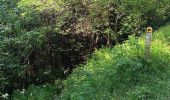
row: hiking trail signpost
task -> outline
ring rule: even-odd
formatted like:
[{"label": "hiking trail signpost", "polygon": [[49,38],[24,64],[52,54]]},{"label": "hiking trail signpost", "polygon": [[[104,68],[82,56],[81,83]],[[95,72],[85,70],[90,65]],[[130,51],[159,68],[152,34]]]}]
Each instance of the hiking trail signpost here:
[{"label": "hiking trail signpost", "polygon": [[150,51],[151,47],[151,43],[153,30],[152,27],[147,27],[146,38],[146,52],[145,50],[146,59],[149,59],[150,57],[151,49]]}]

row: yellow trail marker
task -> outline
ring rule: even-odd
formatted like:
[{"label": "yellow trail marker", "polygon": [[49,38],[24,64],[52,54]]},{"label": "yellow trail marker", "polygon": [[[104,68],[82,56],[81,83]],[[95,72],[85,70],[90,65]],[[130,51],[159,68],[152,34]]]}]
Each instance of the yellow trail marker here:
[{"label": "yellow trail marker", "polygon": [[153,31],[152,27],[147,27],[147,33],[152,33]]},{"label": "yellow trail marker", "polygon": [[146,58],[149,59],[150,55],[150,50],[151,44],[152,34],[153,30],[152,27],[147,27],[146,38],[146,53],[145,51],[146,55]]}]

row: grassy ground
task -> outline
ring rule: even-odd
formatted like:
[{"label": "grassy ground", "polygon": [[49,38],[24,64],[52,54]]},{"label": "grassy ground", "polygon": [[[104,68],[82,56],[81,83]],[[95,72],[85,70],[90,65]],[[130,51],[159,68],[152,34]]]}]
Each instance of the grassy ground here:
[{"label": "grassy ground", "polygon": [[63,99],[80,100],[80,99],[85,100],[93,99],[100,100],[150,100],[150,99],[154,100],[158,99],[159,100],[166,100],[170,99],[169,92],[170,94],[170,50],[169,46],[170,42],[170,25],[161,28],[157,31],[153,33],[153,37],[151,51],[151,56],[149,60],[146,59],[145,50],[145,35],[141,38],[138,39],[133,36],[129,37],[129,40],[125,43],[121,45],[117,45],[117,46],[111,49],[105,48],[95,52],[93,58],[89,60],[87,64],[80,67],[76,69],[73,73],[65,82],[65,89],[63,90],[62,97]]}]

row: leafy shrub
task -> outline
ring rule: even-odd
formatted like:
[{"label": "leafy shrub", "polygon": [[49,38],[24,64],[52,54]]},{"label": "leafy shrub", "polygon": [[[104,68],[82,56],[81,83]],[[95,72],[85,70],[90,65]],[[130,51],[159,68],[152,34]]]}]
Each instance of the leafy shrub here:
[{"label": "leafy shrub", "polygon": [[[4,86],[8,84],[5,76],[2,72],[1,70],[0,74],[1,78],[0,76],[0,90],[4,90],[5,87]],[[1,91],[0,94],[1,95],[2,95]]]},{"label": "leafy shrub", "polygon": [[53,84],[47,84],[38,86],[32,85],[31,84],[27,90],[24,89],[20,90],[16,90],[13,95],[14,95],[13,98],[13,100],[45,100],[49,99],[47,100],[52,100],[56,98],[57,98],[57,93],[58,95],[61,91],[62,87],[62,85],[60,81],[57,81]]},{"label": "leafy shrub", "polygon": [[[102,34],[104,33],[109,34],[111,35],[113,39],[117,40],[121,37],[127,38],[127,35],[135,33],[137,33],[138,30],[142,30],[143,28],[143,26],[151,26],[155,28],[157,28],[162,25],[166,23],[168,20],[170,15],[169,12],[170,9],[169,4],[170,3],[168,0],[160,1],[162,2],[152,0],[148,1],[144,0],[137,1],[139,0],[118,1],[112,0],[94,0],[92,4],[91,2],[91,7],[92,8],[88,7],[91,13],[90,12],[90,16],[92,16],[93,23],[92,23],[94,31],[98,31],[97,32]],[[107,30],[111,30],[111,34],[110,31]]]}]

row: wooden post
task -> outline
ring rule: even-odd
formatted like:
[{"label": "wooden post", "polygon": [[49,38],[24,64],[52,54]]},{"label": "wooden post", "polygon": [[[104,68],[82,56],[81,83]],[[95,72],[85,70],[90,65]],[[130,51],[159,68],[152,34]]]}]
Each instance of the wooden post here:
[{"label": "wooden post", "polygon": [[147,27],[146,40],[146,52],[145,50],[146,59],[149,59],[150,57],[150,51],[151,53],[150,49],[151,45],[152,34],[153,30],[152,27]]}]

